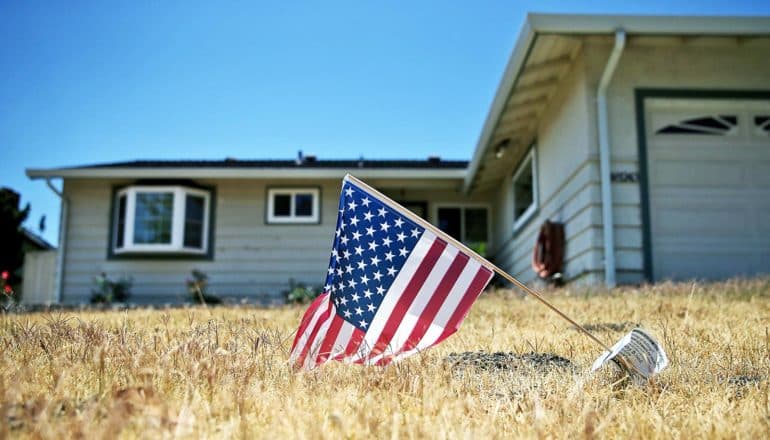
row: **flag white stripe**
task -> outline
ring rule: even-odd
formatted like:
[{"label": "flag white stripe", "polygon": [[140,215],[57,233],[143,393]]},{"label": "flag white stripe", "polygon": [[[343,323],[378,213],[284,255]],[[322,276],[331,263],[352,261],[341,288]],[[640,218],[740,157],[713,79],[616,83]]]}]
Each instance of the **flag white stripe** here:
[{"label": "flag white stripe", "polygon": [[355,360],[367,355],[375,345],[379,337],[392,314],[393,310],[421,264],[425,258],[436,237],[434,234],[425,230],[420,238],[387,292],[374,317],[372,322],[368,328],[364,339],[361,345],[362,349],[354,359]]},{"label": "flag white stripe", "polygon": [[324,306],[319,306],[313,315],[309,324],[298,341],[293,352],[291,353],[290,360],[291,364],[296,363],[298,358],[301,354],[309,338],[311,333],[320,317],[324,312],[328,310],[331,305],[331,301],[326,301]]},{"label": "flag white stripe", "polygon": [[341,327],[333,346],[331,352],[329,359],[333,358],[344,352],[353,334],[354,326],[346,321],[343,320]]},{"label": "flag white stripe", "polygon": [[331,313],[321,325],[314,339],[310,344],[310,348],[304,361],[304,368],[311,369],[316,366],[316,359],[319,353],[320,347],[333,320],[335,315],[335,307],[332,301],[330,301],[331,307]]},{"label": "flag white stripe", "polygon": [[442,334],[451,316],[466,293],[469,286],[481,268],[481,264],[474,259],[470,259],[453,287],[444,303],[442,305],[433,321],[423,337],[413,349],[407,352],[401,353],[395,357],[394,361],[407,357],[415,353],[431,347]]},{"label": "flag white stripe", "polygon": [[437,288],[441,281],[446,275],[455,258],[458,254],[459,250],[453,246],[447,245],[415,298],[408,311],[399,325],[389,345],[385,352],[373,358],[371,362],[376,363],[380,358],[397,352],[403,347],[428,303],[435,293]]}]

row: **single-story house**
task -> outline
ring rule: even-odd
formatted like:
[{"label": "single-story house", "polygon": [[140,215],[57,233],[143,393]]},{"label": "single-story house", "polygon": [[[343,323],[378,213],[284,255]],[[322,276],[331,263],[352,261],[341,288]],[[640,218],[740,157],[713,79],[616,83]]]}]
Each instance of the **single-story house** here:
[{"label": "single-story house", "polygon": [[710,279],[770,273],[770,94],[770,17],[674,17],[530,14],[523,26],[469,163],[432,158],[420,161],[326,161],[304,156],[294,161],[141,161],[26,171],[31,178],[63,178],[58,299],[67,303],[87,300],[92,277],[100,273],[132,275],[135,300],[168,301],[183,295],[185,278],[194,267],[210,274],[213,290],[222,295],[277,298],[292,279],[314,285],[321,281],[327,265],[341,178],[350,171],[453,235],[479,249],[501,267],[524,282],[532,281],[531,254],[540,225],[547,220],[565,224],[564,280],[609,285],[676,279]]}]

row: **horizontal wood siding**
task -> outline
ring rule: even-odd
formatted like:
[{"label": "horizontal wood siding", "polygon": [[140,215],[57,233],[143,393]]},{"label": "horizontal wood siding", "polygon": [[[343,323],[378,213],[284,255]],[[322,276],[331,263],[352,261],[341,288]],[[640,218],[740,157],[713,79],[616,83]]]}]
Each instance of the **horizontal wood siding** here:
[{"label": "horizontal wood siding", "polygon": [[564,275],[567,280],[586,280],[593,283],[597,278],[597,271],[601,269],[601,237],[600,186],[598,161],[590,155],[591,130],[588,124],[587,114],[591,109],[586,90],[583,58],[579,55],[570,72],[550,102],[538,128],[536,149],[538,171],[539,205],[536,215],[520,230],[513,231],[511,174],[502,183],[497,202],[498,207],[496,231],[497,239],[501,244],[495,255],[495,261],[503,268],[523,282],[531,281],[537,277],[531,267],[531,256],[540,226],[547,220],[565,223],[566,241]]},{"label": "horizontal wood siding", "polygon": [[[113,280],[125,275],[133,278],[132,301],[140,303],[162,303],[188,300],[184,282],[195,268],[208,274],[211,292],[224,297],[246,297],[267,302],[283,301],[282,292],[288,288],[290,279],[319,287],[325,278],[337,214],[340,186],[339,179],[308,182],[288,180],[279,182],[260,180],[201,180],[196,183],[216,188],[216,204],[214,226],[214,260],[132,259],[107,259],[109,237],[110,201],[113,186],[131,182],[100,179],[67,179],[64,184],[64,191],[70,203],[62,301],[69,303],[87,302],[90,298],[94,277],[103,272]],[[308,225],[272,225],[265,222],[267,188],[278,187],[321,187],[321,223]],[[429,201],[429,213],[433,203],[445,203],[490,201],[476,196],[469,198],[458,192],[461,180],[451,182],[419,181],[389,181],[384,191],[399,200]]]}]

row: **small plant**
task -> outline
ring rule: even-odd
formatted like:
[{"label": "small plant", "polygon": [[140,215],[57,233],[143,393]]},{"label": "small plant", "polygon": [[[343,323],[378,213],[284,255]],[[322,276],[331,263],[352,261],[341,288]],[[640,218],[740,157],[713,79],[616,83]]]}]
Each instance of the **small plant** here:
[{"label": "small plant", "polygon": [[122,277],[116,281],[110,280],[106,274],[103,272],[94,278],[95,289],[92,289],[91,303],[100,303],[127,302],[131,294],[131,288],[134,280],[130,277]]},{"label": "small plant", "polygon": [[9,271],[3,271],[0,275],[0,303],[15,301],[17,300],[15,291],[10,283],[10,275]]},{"label": "small plant", "polygon": [[284,292],[287,302],[301,304],[309,303],[317,297],[321,293],[321,289],[308,286],[303,283],[296,283],[293,278],[289,280],[289,289]]},{"label": "small plant", "polygon": [[220,298],[214,294],[210,293],[208,290],[208,274],[194,268],[191,273],[191,279],[186,279],[186,284],[187,290],[193,301],[202,304],[219,304],[222,302]]}]

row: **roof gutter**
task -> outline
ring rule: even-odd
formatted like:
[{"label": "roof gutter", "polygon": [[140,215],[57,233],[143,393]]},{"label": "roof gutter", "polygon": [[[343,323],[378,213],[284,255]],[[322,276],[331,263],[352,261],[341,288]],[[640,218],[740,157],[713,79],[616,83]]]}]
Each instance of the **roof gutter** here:
[{"label": "roof gutter", "polygon": [[66,237],[68,213],[68,201],[61,191],[54,186],[51,181],[51,177],[45,177],[46,184],[57,197],[61,200],[61,204],[59,228],[59,239],[56,263],[55,292],[56,302],[61,304],[64,275],[63,269],[66,251]]},{"label": "roof gutter", "polygon": [[625,46],[626,40],[626,32],[622,29],[616,29],[615,34],[615,43],[606,65],[598,86],[597,93],[598,134],[599,142],[600,170],[603,229],[605,283],[608,288],[616,287],[616,271],[614,247],[614,230],[613,207],[611,188],[611,152],[609,142],[609,129],[607,99],[607,90]]}]

